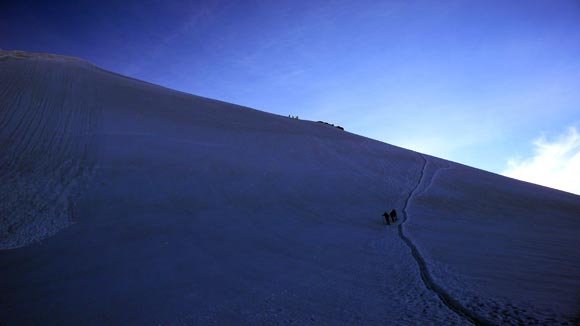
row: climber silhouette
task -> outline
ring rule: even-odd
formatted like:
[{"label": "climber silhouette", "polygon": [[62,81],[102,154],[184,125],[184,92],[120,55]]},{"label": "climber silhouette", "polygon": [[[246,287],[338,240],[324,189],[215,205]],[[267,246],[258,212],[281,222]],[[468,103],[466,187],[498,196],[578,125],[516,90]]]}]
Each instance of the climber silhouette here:
[{"label": "climber silhouette", "polygon": [[389,216],[390,217],[389,213],[387,213],[386,210],[382,216],[384,216],[385,220],[387,225],[390,225],[390,220]]},{"label": "climber silhouette", "polygon": [[395,223],[396,222],[398,218],[397,217],[397,213],[395,209],[394,209],[390,212],[390,216],[391,218],[393,223]]}]

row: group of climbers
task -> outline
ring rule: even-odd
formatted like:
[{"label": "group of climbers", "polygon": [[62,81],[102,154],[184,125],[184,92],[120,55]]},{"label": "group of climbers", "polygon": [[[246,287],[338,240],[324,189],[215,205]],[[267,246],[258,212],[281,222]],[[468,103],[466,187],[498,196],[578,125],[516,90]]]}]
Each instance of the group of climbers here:
[{"label": "group of climbers", "polygon": [[385,211],[383,215],[382,215],[385,219],[387,225],[390,225],[392,220],[392,223],[395,223],[397,220],[397,213],[395,209],[392,209],[390,213],[389,213]]}]

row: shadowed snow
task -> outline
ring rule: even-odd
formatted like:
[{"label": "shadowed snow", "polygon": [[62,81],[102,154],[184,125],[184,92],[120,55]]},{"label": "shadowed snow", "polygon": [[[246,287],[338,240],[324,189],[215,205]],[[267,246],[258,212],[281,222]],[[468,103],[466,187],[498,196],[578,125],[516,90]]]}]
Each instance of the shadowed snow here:
[{"label": "shadowed snow", "polygon": [[[579,197],[500,177],[429,157],[423,174],[424,160],[416,153],[356,135],[320,123],[298,120],[182,93],[104,71],[85,62],[38,55],[1,53],[0,66],[1,184],[0,242],[5,250],[0,253],[0,324],[35,324],[50,321],[55,324],[379,324],[463,325],[471,322],[443,302],[421,276],[428,269],[434,283],[465,308],[496,323],[516,324],[523,320],[564,321],[574,318],[573,288],[578,285],[577,246]],[[385,226],[381,214],[387,209],[407,207],[406,233],[424,260],[421,267],[394,225]],[[541,211],[553,217],[543,229],[525,218],[532,215],[539,222]],[[508,314],[494,313],[495,304],[514,307]],[[543,272],[516,284],[531,269]],[[521,290],[537,283],[538,289]],[[505,273],[492,273],[506,266]]]}]

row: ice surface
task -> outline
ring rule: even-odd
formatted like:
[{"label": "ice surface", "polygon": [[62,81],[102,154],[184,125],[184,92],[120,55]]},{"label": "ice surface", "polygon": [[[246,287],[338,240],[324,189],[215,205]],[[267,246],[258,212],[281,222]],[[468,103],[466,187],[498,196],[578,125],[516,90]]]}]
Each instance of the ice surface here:
[{"label": "ice surface", "polygon": [[[574,288],[578,283],[578,197],[500,177],[429,157],[313,122],[293,119],[166,89],[99,69],[83,61],[45,55],[4,53],[0,53],[0,181],[0,243],[6,250],[0,251],[0,323],[13,324],[221,324],[260,324],[465,325],[473,322],[461,309],[481,320],[507,324],[537,320],[572,322],[575,315]],[[402,213],[407,207],[403,231],[424,261],[424,270],[395,225],[385,226],[381,214],[395,207]],[[537,211],[544,209],[559,221],[548,221]],[[535,212],[534,222],[544,221],[543,227],[529,222],[528,213]],[[512,280],[529,276],[520,288]],[[492,210],[502,218],[483,219]],[[509,315],[493,312],[513,307]],[[530,277],[525,268],[541,272]],[[521,290],[535,284],[538,289]]]}]

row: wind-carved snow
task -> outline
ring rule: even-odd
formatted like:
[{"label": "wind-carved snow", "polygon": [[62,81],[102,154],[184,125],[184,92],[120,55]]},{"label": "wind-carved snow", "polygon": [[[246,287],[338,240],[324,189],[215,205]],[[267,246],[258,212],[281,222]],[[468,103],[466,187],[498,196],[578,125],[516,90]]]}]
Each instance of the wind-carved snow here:
[{"label": "wind-carved snow", "polygon": [[[0,229],[3,247],[19,248],[0,251],[0,324],[112,324],[265,324],[464,325],[486,319],[497,325],[555,321],[573,323],[573,292],[578,281],[578,226],[579,199],[432,158],[343,131],[324,124],[288,118],[167,89],[99,69],[85,62],[52,55],[0,54],[1,156]],[[526,267],[542,272],[522,282],[528,287],[535,282],[542,289],[510,292],[503,287],[526,275],[514,265],[497,260],[498,252]],[[548,209],[553,216],[548,227],[557,236],[550,241],[523,219],[538,209]],[[381,213],[396,207],[402,214],[402,226],[385,226]],[[558,300],[551,315],[531,308]],[[506,241],[523,237],[543,245],[510,245]],[[485,214],[505,209],[507,213],[486,220]],[[484,232],[487,242],[472,241]],[[533,305],[524,301],[531,294]]]},{"label": "wind-carved snow", "polygon": [[61,64],[51,62],[27,60],[14,65],[0,64],[0,150],[0,216],[0,249],[19,247],[51,235],[74,221],[74,199],[87,183],[93,167],[95,151],[89,134],[94,131],[98,112],[95,108],[98,96],[91,92],[84,92],[82,97],[78,95],[79,90],[92,89],[80,71],[82,67],[63,68]]}]

